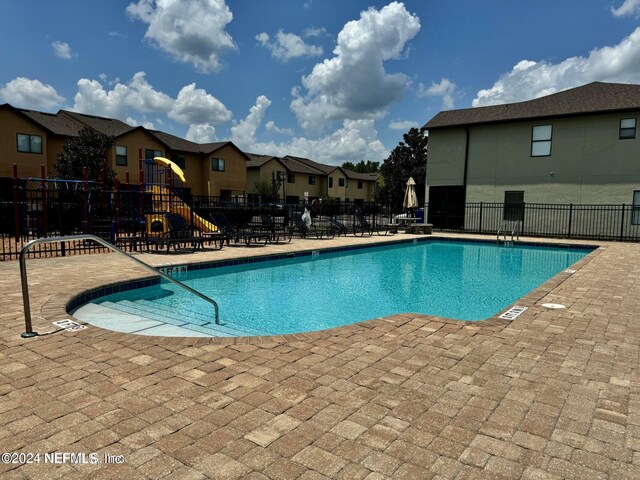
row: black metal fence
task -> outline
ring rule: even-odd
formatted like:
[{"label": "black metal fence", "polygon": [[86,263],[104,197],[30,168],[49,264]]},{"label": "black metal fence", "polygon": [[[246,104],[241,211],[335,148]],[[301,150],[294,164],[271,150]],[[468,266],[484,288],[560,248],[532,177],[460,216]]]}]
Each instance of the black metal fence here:
[{"label": "black metal fence", "polygon": [[[21,186],[14,187],[10,193],[5,190],[0,198],[0,260],[17,259],[23,246],[32,239],[90,233],[115,243],[119,238],[161,234],[167,231],[165,213],[170,211],[179,214],[192,226],[199,230],[207,229],[211,213],[225,213],[234,224],[241,227],[248,226],[262,215],[270,215],[289,225],[294,215],[301,215],[306,207],[310,210],[312,217],[326,217],[339,218],[348,224],[353,222],[355,211],[361,211],[374,222],[389,222],[390,214],[388,207],[369,202],[321,201],[323,202],[287,204],[277,202],[263,203],[251,201],[244,197],[234,198],[195,196],[188,193],[170,191],[165,188],[146,188],[142,191],[138,186],[111,191],[103,190],[94,185],[90,188],[84,188],[80,183],[80,188],[74,189],[25,188]],[[29,256],[38,257],[75,255],[105,251],[91,242],[75,241],[38,245],[30,250]],[[125,248],[134,243],[122,243]]]},{"label": "black metal fence", "polygon": [[623,241],[640,241],[640,206],[624,205],[545,204],[531,203],[512,204],[479,202],[462,205],[446,205],[429,209],[428,221],[434,224],[434,230],[445,231],[461,231],[470,233],[493,234],[517,229],[519,234],[525,236]]},{"label": "black metal fence", "polygon": [[[263,214],[271,215],[286,224],[308,207],[313,217],[336,218],[348,225],[354,222],[354,214],[358,211],[364,213],[372,224],[387,224],[393,217],[390,207],[371,202],[347,202],[327,199],[308,204],[302,201],[295,204],[286,204],[279,202],[259,203],[243,197],[233,198],[199,196],[158,188],[132,186],[109,191],[94,185],[77,188],[27,188],[23,184],[0,190],[0,260],[17,259],[24,244],[35,238],[91,233],[113,242],[123,237],[154,235],[167,230],[164,214],[169,211],[180,214],[191,225],[201,230],[212,213],[224,213],[238,226],[248,226]],[[480,202],[461,205],[437,205],[426,206],[428,222],[434,224],[434,230],[488,234],[516,230],[520,235],[546,237],[627,241],[640,241],[640,206],[622,205],[531,204],[527,203],[509,204]],[[40,245],[31,251],[30,256],[60,256],[99,252],[101,248],[90,242],[78,241]]]}]

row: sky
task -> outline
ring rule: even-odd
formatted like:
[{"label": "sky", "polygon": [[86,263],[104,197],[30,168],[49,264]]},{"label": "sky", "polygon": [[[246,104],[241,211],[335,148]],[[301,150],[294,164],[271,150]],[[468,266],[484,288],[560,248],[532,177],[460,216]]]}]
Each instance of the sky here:
[{"label": "sky", "polygon": [[295,155],[334,165],[362,160],[383,161],[411,127],[420,127],[440,111],[523,101],[595,81],[640,84],[640,0],[541,0],[524,2],[499,0],[408,0],[404,2],[347,0],[119,0],[99,1],[1,0],[0,5],[0,103],[51,113],[63,109],[119,119],[133,125],[161,130],[200,143],[231,140],[244,151],[278,156]]}]

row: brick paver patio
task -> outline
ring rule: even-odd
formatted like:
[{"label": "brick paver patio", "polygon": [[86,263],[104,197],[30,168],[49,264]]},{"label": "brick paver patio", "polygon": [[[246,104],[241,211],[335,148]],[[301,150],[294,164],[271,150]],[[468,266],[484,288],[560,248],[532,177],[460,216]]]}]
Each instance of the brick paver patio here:
[{"label": "brick paver patio", "polygon": [[[0,318],[3,326],[0,344],[0,452],[87,454],[87,464],[59,457],[56,463],[23,464],[0,463],[0,478],[11,478],[323,479],[441,478],[542,479],[640,478],[640,392],[637,368],[640,350],[640,244],[608,244],[579,262],[575,274],[561,273],[521,301],[531,307],[514,321],[461,322],[407,313],[324,332],[267,338],[228,340],[152,338],[115,333],[93,327],[73,333],[59,332],[23,340],[24,323],[17,261],[0,263]],[[51,321],[67,317],[63,308],[72,295],[101,284],[147,274],[127,260],[111,254],[28,261],[34,328],[41,333],[52,331]],[[254,248],[234,247],[189,255],[140,255],[155,264],[188,262],[382,240],[372,239],[297,240],[291,244]],[[90,452],[104,462],[105,454],[122,463],[89,463]],[[566,304],[565,310],[547,310],[540,305],[547,302]]]}]

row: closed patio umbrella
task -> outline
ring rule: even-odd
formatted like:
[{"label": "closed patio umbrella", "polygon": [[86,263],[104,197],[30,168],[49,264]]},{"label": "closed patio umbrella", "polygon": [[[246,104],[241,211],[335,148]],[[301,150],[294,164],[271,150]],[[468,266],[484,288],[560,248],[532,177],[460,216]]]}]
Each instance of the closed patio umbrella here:
[{"label": "closed patio umbrella", "polygon": [[416,183],[411,176],[407,182],[407,186],[403,203],[403,207],[406,209],[413,209],[418,207],[418,202],[415,190]]}]

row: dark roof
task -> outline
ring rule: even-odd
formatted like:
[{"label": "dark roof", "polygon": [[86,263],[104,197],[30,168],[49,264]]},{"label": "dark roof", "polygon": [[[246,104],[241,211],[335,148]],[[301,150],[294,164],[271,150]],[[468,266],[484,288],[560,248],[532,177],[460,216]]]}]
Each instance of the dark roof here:
[{"label": "dark roof", "polygon": [[348,178],[358,180],[372,181],[376,181],[381,175],[380,173],[361,173],[346,169],[343,170]]},{"label": "dark roof", "polygon": [[60,110],[58,113],[59,116],[67,116],[78,122],[106,135],[116,137],[135,129],[144,127],[134,127],[116,119],[83,114],[64,110]]},{"label": "dark roof", "polygon": [[280,159],[289,171],[297,173],[303,173],[315,175],[321,175],[325,174],[325,171],[310,165],[302,161],[300,161],[300,157],[286,156]]},{"label": "dark roof", "polygon": [[492,106],[445,111],[439,113],[423,126],[428,129],[470,125],[496,123],[541,118],[559,117],[633,110],[640,109],[640,85],[594,82],[585,85],[531,100],[522,102]]},{"label": "dark roof", "polygon": [[228,141],[223,141],[221,142],[214,142],[210,143],[200,144],[200,151],[204,153],[211,153],[223,147],[228,144],[232,144],[233,146],[232,142]]},{"label": "dark roof", "polygon": [[223,141],[221,142],[217,142],[202,144],[200,144],[200,152],[204,154],[209,154],[214,152],[224,147],[229,146],[235,150],[239,153],[244,157],[246,162],[248,162],[251,160],[249,156],[239,148],[231,141]]},{"label": "dark roof", "polygon": [[198,144],[182,138],[161,131],[155,130],[148,130],[150,134],[155,137],[174,151],[178,151],[194,153],[201,153],[201,146]]},{"label": "dark roof", "polygon": [[284,158],[288,158],[312,168],[318,170],[322,173],[328,174],[334,170],[339,167],[331,165],[321,164],[307,158],[288,155]]},{"label": "dark roof", "polygon": [[67,117],[67,118],[55,114],[23,109],[15,109],[25,115],[40,125],[54,134],[65,136],[77,136],[78,132],[82,128],[80,124]]},{"label": "dark roof", "polygon": [[271,155],[265,155],[250,153],[246,153],[250,160],[247,163],[247,167],[250,168],[254,167],[254,168],[263,166],[265,164],[274,159],[279,160],[278,157]]}]

